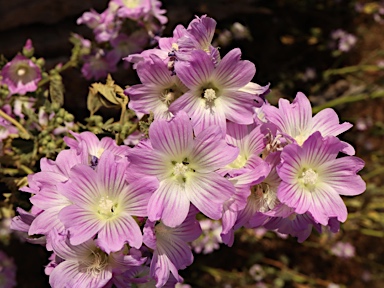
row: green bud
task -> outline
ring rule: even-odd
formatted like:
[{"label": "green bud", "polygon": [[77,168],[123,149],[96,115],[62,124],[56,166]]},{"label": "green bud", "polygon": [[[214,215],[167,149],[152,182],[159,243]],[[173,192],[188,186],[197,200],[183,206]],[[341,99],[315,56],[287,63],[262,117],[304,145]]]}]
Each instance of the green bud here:
[{"label": "green bud", "polygon": [[64,121],[65,120],[61,117],[57,117],[56,119],[56,123],[58,124],[62,124]]},{"label": "green bud", "polygon": [[49,142],[46,146],[48,151],[51,151],[55,149],[56,148],[56,144],[53,142]]},{"label": "green bud", "polygon": [[36,65],[40,66],[38,67],[43,67],[45,64],[45,60],[42,58],[40,58],[36,60]]},{"label": "green bud", "polygon": [[46,130],[42,130],[40,133],[41,136],[44,137],[48,135],[48,131]]},{"label": "green bud", "polygon": [[72,114],[68,113],[66,113],[64,117],[64,121],[67,122],[73,122],[74,120],[74,116]]},{"label": "green bud", "polygon": [[114,125],[113,123],[113,130],[118,132],[121,131],[122,127],[123,126],[119,123],[115,123]]},{"label": "green bud", "polygon": [[40,143],[41,143],[41,146],[46,146],[49,142],[51,140],[49,137],[47,141],[47,138],[43,138]]},{"label": "green bud", "polygon": [[57,103],[53,103],[52,102],[51,107],[53,111],[53,112],[58,113],[60,108],[60,105]]},{"label": "green bud", "polygon": [[57,114],[58,117],[65,117],[66,111],[62,108],[60,108]]}]

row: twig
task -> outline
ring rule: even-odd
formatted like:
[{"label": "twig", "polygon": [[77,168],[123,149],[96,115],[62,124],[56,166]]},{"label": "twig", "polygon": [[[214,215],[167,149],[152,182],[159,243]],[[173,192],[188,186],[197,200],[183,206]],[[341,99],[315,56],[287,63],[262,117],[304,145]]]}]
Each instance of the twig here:
[{"label": "twig", "polygon": [[17,127],[17,129],[21,132],[21,136],[26,139],[30,139],[31,138],[29,133],[28,132],[20,123],[10,116],[0,109],[0,116]]}]

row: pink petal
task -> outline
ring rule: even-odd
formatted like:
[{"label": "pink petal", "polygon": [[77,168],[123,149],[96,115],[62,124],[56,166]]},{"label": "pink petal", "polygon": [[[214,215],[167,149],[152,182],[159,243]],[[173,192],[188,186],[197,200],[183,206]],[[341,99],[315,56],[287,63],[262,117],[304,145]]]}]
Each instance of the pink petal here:
[{"label": "pink petal", "polygon": [[317,113],[313,118],[313,126],[312,130],[315,131],[320,131],[323,137],[328,136],[336,136],[350,129],[353,125],[347,122],[340,124],[339,123],[339,119],[336,113],[333,109],[329,108],[327,108]]},{"label": "pink petal", "polygon": [[149,220],[154,221],[161,219],[163,223],[167,226],[171,227],[175,227],[181,224],[186,218],[189,210],[190,202],[187,194],[184,187],[179,183],[171,179],[166,179],[160,182],[160,187],[156,191],[151,197],[148,206],[148,216]]},{"label": "pink petal", "polygon": [[243,92],[230,90],[226,90],[218,99],[227,119],[231,121],[240,124],[247,125],[253,123],[253,114],[254,100],[253,95]]},{"label": "pink petal", "polygon": [[142,244],[142,236],[140,228],[136,222],[129,214],[125,213],[125,215],[121,214],[118,219],[114,219],[108,220],[98,234],[98,244],[106,253],[115,252],[121,250],[124,244],[128,241],[129,245],[135,248],[139,249]]},{"label": "pink petal", "polygon": [[199,134],[196,138],[193,149],[190,156],[190,161],[194,169],[201,173],[206,172],[214,171],[225,166],[225,165],[229,164],[237,158],[238,154],[238,148],[228,145],[223,138],[221,131],[218,127],[210,126]]},{"label": "pink petal", "polygon": [[168,121],[164,120],[160,120],[153,122],[150,128],[149,132],[149,136],[151,140],[152,147],[160,152],[165,155],[172,160],[177,161],[182,161],[185,156],[189,154],[189,152],[192,148],[193,135],[192,126],[188,116],[185,112],[179,112],[172,120]]},{"label": "pink petal", "polygon": [[199,88],[203,85],[208,83],[214,70],[214,65],[211,60],[209,56],[203,51],[199,50],[195,50],[191,52],[191,61],[177,61],[175,64],[175,70],[177,75],[184,84],[190,89]]},{"label": "pink petal", "polygon": [[189,179],[186,184],[186,192],[187,192],[191,202],[193,204],[204,214],[208,217],[217,220],[221,218],[222,214],[222,210],[224,202],[228,200],[235,192],[235,188],[231,182],[226,179],[215,173],[206,173],[202,174],[198,173],[194,173]]},{"label": "pink petal", "polygon": [[254,76],[256,72],[255,66],[252,62],[244,60],[242,61],[240,60],[241,56],[241,51],[239,48],[235,48],[227,53],[220,62],[214,72],[214,76],[213,77],[222,87],[234,89],[235,88],[240,88],[244,86],[250,82]]},{"label": "pink petal", "polygon": [[64,223],[65,227],[69,230],[70,234],[70,241],[72,245],[78,245],[94,237],[100,230],[103,226],[102,222],[94,212],[88,211],[74,205],[70,205],[62,209],[59,214],[59,219]]}]

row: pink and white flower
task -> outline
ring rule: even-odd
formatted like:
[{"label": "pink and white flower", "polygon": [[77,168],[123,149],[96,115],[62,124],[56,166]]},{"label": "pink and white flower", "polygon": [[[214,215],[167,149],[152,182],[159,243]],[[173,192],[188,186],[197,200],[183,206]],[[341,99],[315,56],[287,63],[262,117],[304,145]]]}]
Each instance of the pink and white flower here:
[{"label": "pink and white flower", "polygon": [[293,208],[297,214],[311,213],[314,219],[319,223],[323,225],[327,225],[330,218],[335,217],[341,222],[345,221],[347,217],[347,209],[340,195],[353,196],[365,192],[366,184],[356,173],[363,168],[364,162],[359,158],[352,156],[337,158],[338,153],[344,149],[346,145],[334,136],[330,136],[323,138],[319,132],[315,132],[300,146],[296,144],[292,144],[285,146],[281,154],[282,163],[277,167],[277,171],[282,181],[278,188],[277,196],[280,201],[288,206]]},{"label": "pink and white flower", "polygon": [[175,67],[176,74],[180,79],[189,89],[184,95],[171,104],[170,109],[174,113],[180,110],[184,110],[191,117],[195,133],[198,134],[209,126],[214,125],[219,126],[224,134],[226,130],[226,121],[227,119],[235,123],[248,125],[253,123],[253,106],[260,106],[254,102],[260,99],[257,95],[242,91],[242,88],[249,84],[253,77],[256,70],[254,64],[245,60],[240,60],[241,54],[240,49],[232,49],[220,62],[216,68],[209,56],[203,51],[199,50],[191,51],[191,61],[180,61],[176,62]]},{"label": "pink and white flower", "polygon": [[228,180],[216,173],[218,169],[232,162],[237,156],[238,152],[237,148],[229,146],[222,137],[222,133],[218,127],[212,126],[207,128],[194,139],[192,125],[187,114],[180,112],[171,121],[159,120],[153,122],[149,130],[150,143],[133,148],[129,156],[131,163],[132,170],[141,175],[147,175],[156,177],[159,183],[159,187],[150,198],[148,208],[148,216],[150,221],[162,220],[165,226],[175,227],[181,224],[186,218],[191,203],[195,205],[200,211],[209,217],[216,220],[221,218],[223,203],[233,195],[235,191],[233,184]]},{"label": "pink and white flower", "polygon": [[70,240],[72,245],[78,245],[92,238],[97,235],[98,244],[103,250],[107,252],[120,250],[127,241],[131,247],[139,248],[142,244],[142,236],[141,231],[133,216],[143,217],[147,216],[147,204],[150,196],[157,187],[147,178],[143,178],[139,181],[128,183],[126,180],[125,175],[128,165],[128,161],[120,160],[122,161],[115,160],[115,155],[108,151],[104,151],[95,170],[87,165],[78,165],[73,167],[70,172],[70,176],[68,181],[58,185],[59,192],[70,200],[72,204],[63,208],[58,216],[70,233]]},{"label": "pink and white flower", "polygon": [[18,54],[9,62],[3,67],[0,73],[2,83],[7,85],[11,96],[12,95],[17,94],[24,95],[28,92],[33,92],[37,90],[37,85],[41,78],[41,72],[39,67],[28,58],[22,55]]},{"label": "pink and white flower", "polygon": [[[271,105],[266,105],[262,107],[263,112],[266,120],[275,124],[278,128],[278,133],[286,137],[288,141],[302,145],[307,138],[315,132],[319,131],[323,137],[330,136],[337,136],[342,133],[351,128],[352,124],[345,122],[339,125],[339,120],[335,111],[331,108],[327,108],[321,111],[312,117],[312,112],[311,105],[307,97],[303,93],[298,92],[294,101],[290,104],[288,100],[284,99],[279,99],[279,109]],[[343,152],[352,156],[355,152],[352,146],[346,143]]]}]

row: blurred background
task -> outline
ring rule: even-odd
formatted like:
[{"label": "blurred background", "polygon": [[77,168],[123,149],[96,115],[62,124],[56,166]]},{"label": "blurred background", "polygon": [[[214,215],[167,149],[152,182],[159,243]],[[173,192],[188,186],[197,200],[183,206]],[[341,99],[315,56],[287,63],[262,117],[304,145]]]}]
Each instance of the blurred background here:
[{"label": "blurred background", "polygon": [[[169,21],[162,35],[169,37],[177,24],[188,25],[194,16],[206,14],[217,21],[216,45],[221,47],[221,55],[235,47],[240,47],[243,54],[242,58],[256,63],[257,73],[253,81],[261,85],[271,84],[271,92],[266,98],[274,105],[281,96],[292,100],[299,90],[310,97],[315,112],[324,107],[332,107],[337,111],[342,122],[349,121],[355,126],[341,137],[355,147],[357,156],[363,158],[367,167],[360,173],[367,182],[367,191],[360,196],[345,198],[350,215],[337,234],[313,232],[309,239],[300,245],[296,239],[260,229],[243,231],[237,234],[234,246],[230,248],[220,244],[220,249],[206,254],[196,254],[195,263],[180,273],[187,283],[194,287],[330,287],[384,287],[384,102],[384,2],[355,0],[243,0],[231,1],[227,0],[191,1],[162,0]],[[76,20],[86,11],[92,8],[99,12],[106,10],[108,0],[14,0],[10,1],[0,0],[0,53],[9,60],[15,56],[29,37],[33,42],[36,56],[45,58],[47,69],[69,60],[72,44],[68,41],[71,31],[91,38],[92,31],[84,25],[77,25]],[[17,268],[17,287],[49,287],[48,280],[43,271],[49,255],[43,248],[20,242],[15,235],[9,237],[4,220],[0,232],[0,249],[13,258]],[[70,69],[62,73],[66,90],[64,106],[79,122],[87,116],[86,99],[89,85],[93,82],[85,79],[78,69]],[[121,68],[112,76],[121,87],[140,83],[132,68]],[[214,240],[215,231],[212,227],[211,235]]]}]

